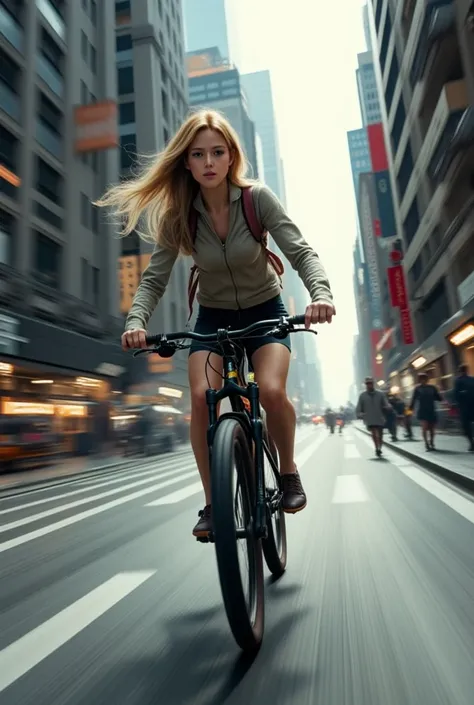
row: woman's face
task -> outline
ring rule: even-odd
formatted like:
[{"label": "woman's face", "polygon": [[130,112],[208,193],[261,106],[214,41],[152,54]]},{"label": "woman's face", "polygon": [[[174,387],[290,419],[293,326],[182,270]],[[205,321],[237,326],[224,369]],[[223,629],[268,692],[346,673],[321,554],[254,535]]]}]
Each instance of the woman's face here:
[{"label": "woman's face", "polygon": [[232,163],[232,157],[230,151],[222,134],[212,129],[206,128],[199,132],[191,146],[188,152],[186,166],[191,172],[194,179],[204,188],[217,188],[227,176],[230,167]]}]

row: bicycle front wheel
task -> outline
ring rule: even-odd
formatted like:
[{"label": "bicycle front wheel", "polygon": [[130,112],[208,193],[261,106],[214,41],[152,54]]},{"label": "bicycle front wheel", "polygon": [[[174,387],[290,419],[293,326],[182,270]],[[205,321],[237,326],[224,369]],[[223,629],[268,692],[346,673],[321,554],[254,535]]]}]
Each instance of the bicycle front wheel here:
[{"label": "bicycle front wheel", "polygon": [[239,647],[245,651],[255,651],[261,644],[264,628],[264,594],[262,548],[260,539],[255,536],[254,516],[255,496],[255,487],[253,467],[247,437],[241,425],[236,419],[228,418],[220,422],[215,434],[211,456],[212,500],[213,529],[218,570],[224,605],[231,630]]}]

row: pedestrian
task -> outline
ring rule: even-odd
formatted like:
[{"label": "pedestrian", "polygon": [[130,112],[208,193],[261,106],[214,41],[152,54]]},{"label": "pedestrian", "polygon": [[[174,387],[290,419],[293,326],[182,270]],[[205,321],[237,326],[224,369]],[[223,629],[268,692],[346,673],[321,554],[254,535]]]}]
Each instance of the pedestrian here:
[{"label": "pedestrian", "polygon": [[474,415],[474,377],[469,375],[468,364],[461,364],[459,368],[459,375],[456,380],[455,384],[454,393],[455,400],[458,406],[462,428],[464,433],[470,444],[469,451],[474,452],[474,435],[473,431]]},{"label": "pedestrian", "polygon": [[418,405],[418,410],[417,417],[421,424],[423,437],[427,451],[435,450],[434,440],[437,421],[437,415],[435,403],[443,400],[436,386],[428,383],[428,377],[427,373],[423,372],[419,374],[419,383],[414,392],[410,408],[413,412],[415,405]]},{"label": "pedestrian", "polygon": [[390,405],[384,393],[375,389],[373,378],[367,377],[365,381],[366,391],[360,395],[357,406],[356,413],[359,418],[363,418],[364,422],[371,433],[374,442],[375,450],[377,457],[382,457],[383,432],[386,422],[386,415],[391,409]]}]

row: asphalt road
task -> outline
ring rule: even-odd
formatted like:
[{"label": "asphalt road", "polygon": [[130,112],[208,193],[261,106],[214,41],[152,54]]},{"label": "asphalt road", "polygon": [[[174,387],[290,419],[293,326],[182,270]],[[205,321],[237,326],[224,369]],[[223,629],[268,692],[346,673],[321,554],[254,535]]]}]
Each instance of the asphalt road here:
[{"label": "asphalt road", "polygon": [[140,464],[136,468],[71,481],[65,485],[0,499],[0,705],[161,705],[450,705],[472,705],[474,689],[474,507],[473,499],[391,452],[385,461],[374,460],[368,438],[351,428],[342,437],[328,436],[325,429],[304,428],[298,431],[297,459],[310,501],[305,512],[288,518],[289,560],[287,573],[276,583],[267,582],[265,643],[254,662],[242,659],[230,635],[222,607],[212,546],[195,543],[190,533],[202,500],[192,459],[188,452]]}]

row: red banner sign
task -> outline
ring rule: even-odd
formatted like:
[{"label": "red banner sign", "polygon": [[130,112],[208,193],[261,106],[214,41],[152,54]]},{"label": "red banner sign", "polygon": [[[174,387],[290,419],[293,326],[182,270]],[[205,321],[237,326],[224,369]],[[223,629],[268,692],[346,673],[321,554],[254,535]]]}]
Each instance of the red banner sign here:
[{"label": "red banner sign", "polygon": [[391,304],[392,306],[403,310],[408,309],[408,299],[406,290],[404,273],[402,265],[397,265],[388,268],[387,271],[389,288],[391,299]]},{"label": "red banner sign", "polygon": [[414,335],[412,321],[410,312],[408,308],[400,309],[400,322],[402,338],[404,345],[410,345],[414,344]]}]

